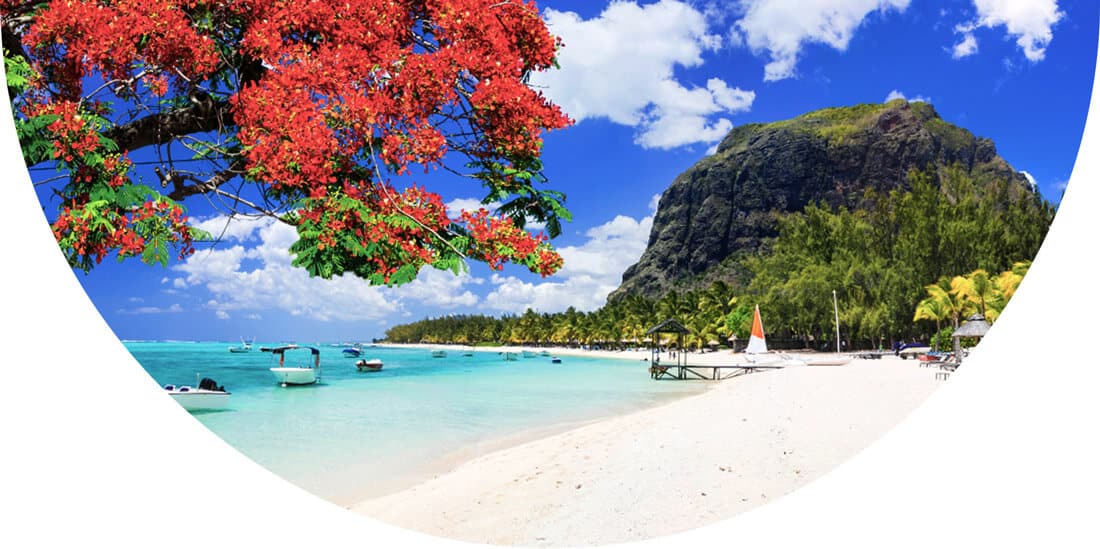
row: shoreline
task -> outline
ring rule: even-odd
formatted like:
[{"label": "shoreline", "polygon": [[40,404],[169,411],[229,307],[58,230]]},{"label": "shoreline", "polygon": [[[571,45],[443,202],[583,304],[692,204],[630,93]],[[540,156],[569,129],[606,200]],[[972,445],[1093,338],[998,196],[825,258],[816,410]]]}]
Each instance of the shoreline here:
[{"label": "shoreline", "polygon": [[[636,413],[652,410],[676,401],[697,396],[715,388],[713,382],[705,381],[706,386],[696,392],[678,395],[639,409],[594,418],[562,421],[558,423],[525,429],[521,431],[475,442],[450,451],[434,459],[422,468],[397,478],[391,478],[360,497],[348,496],[335,499],[334,503],[351,510],[362,502],[387,497],[410,489],[440,476],[448,474],[464,464],[490,454],[558,435],[597,423]],[[560,347],[525,347],[529,350],[549,350],[556,356],[566,356],[635,361],[649,361],[649,351],[614,351],[575,349]],[[381,348],[420,349],[424,350],[441,349],[451,352],[466,350],[471,346],[443,344],[376,344]],[[475,352],[494,353],[507,351],[518,352],[525,348],[512,346],[474,347]]]},{"label": "shoreline", "polygon": [[[717,382],[700,380],[708,389],[646,409],[611,417],[479,455],[416,486],[347,506],[354,512],[404,528],[467,542],[530,546],[581,546],[638,541],[704,526],[763,505],[812,481],[862,450],[908,415],[939,386],[932,370],[889,355],[877,360],[855,359],[846,366],[806,366],[759,372]],[[730,352],[691,353],[692,363],[736,360]],[[648,351],[575,351],[586,356],[648,357]]]}]

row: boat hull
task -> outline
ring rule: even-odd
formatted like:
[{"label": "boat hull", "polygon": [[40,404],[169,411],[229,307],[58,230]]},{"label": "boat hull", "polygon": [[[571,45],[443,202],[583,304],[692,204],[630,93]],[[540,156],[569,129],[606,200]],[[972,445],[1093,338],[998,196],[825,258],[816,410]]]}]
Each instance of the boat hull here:
[{"label": "boat hull", "polygon": [[312,368],[282,367],[269,368],[277,382],[283,385],[306,385],[316,383],[316,370]]},{"label": "boat hull", "polygon": [[212,391],[200,389],[192,389],[185,391],[168,391],[169,395],[186,410],[190,412],[197,411],[211,411],[228,409],[230,393],[221,391]]},{"label": "boat hull", "polygon": [[361,372],[366,372],[379,371],[383,368],[383,364],[381,360],[375,359],[370,360],[361,360],[356,363],[357,369]]}]

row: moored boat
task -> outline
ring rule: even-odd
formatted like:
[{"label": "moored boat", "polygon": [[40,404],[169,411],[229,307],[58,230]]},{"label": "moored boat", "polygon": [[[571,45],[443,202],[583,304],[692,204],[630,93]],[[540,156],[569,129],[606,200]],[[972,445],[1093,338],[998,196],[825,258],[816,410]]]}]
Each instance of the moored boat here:
[{"label": "moored boat", "polygon": [[431,352],[431,356],[434,358],[445,358],[447,355],[446,351],[442,349],[433,349]]},{"label": "moored boat", "polygon": [[380,371],[383,367],[383,361],[378,358],[374,358],[370,359],[363,359],[356,362],[357,369],[361,372],[367,372]]},{"label": "moored boat", "polygon": [[165,391],[179,404],[188,412],[224,410],[228,408],[230,393],[226,391],[213,380],[209,378],[202,378],[199,382],[198,387],[169,385],[164,386]]},{"label": "moored boat", "polygon": [[[320,350],[313,347],[292,345],[274,348],[269,352],[279,357],[278,366],[269,369],[281,386],[313,384],[320,380],[321,375],[320,358]],[[312,358],[312,363],[298,366],[285,366],[285,352],[298,349],[309,350]]]},{"label": "moored boat", "polygon": [[232,353],[245,353],[253,351],[253,341],[245,341],[242,337],[241,339],[242,344],[239,346],[232,346],[228,348],[228,351]]}]

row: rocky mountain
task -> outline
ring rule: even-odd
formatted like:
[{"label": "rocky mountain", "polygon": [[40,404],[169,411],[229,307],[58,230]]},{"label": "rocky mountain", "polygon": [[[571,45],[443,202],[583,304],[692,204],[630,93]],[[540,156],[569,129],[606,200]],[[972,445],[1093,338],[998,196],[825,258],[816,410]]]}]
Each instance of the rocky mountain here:
[{"label": "rocky mountain", "polygon": [[718,146],[716,154],[706,157],[677,177],[661,196],[646,250],[638,261],[624,273],[621,286],[608,297],[612,301],[634,292],[657,299],[674,286],[684,289],[705,286],[714,278],[737,279],[730,259],[758,252],[776,232],[776,217],[782,213],[800,211],[810,202],[823,201],[833,206],[862,207],[866,189],[886,191],[907,186],[909,172],[957,166],[978,183],[1005,179],[1018,182],[1022,190],[1036,192],[1026,177],[998,155],[993,142],[942,120],[931,104],[900,99],[887,103],[823,109],[789,120],[764,124],[749,124],[733,129]]}]

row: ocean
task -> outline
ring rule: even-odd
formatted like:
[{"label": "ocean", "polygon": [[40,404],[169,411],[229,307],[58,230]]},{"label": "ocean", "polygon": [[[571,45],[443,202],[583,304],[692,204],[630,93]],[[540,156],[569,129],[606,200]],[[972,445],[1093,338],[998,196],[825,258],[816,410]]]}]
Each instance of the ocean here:
[{"label": "ocean", "polygon": [[[321,350],[321,382],[317,385],[280,387],[269,370],[278,358],[258,349],[281,344],[256,342],[251,353],[229,353],[230,342],[130,342],[123,344],[158,384],[197,385],[199,376],[212,378],[231,393],[229,410],[192,413],[197,420],[254,461],[304,489],[342,506],[404,488],[443,472],[459,462],[511,444],[593,421],[658,405],[663,402],[703,391],[705,383],[658,382],[649,378],[646,361],[562,356],[560,365],[543,356],[507,361],[495,351],[476,351],[472,357],[450,348],[445,358],[433,358],[429,350],[379,346],[363,348],[362,358],[380,358],[385,367],[379,372],[358,372],[355,358],[344,358],[341,345],[309,344]],[[308,349],[288,352],[288,365],[307,361]]]}]

